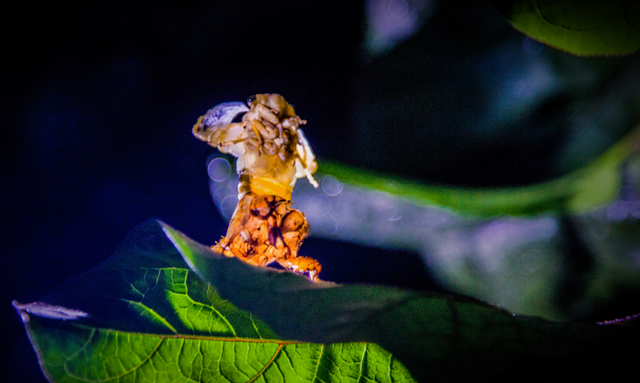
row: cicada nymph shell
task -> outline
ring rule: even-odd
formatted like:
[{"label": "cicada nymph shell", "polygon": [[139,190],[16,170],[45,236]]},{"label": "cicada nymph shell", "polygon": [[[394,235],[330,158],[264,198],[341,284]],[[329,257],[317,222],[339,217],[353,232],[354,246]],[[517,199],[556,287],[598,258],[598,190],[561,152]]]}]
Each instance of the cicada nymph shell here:
[{"label": "cicada nymph shell", "polygon": [[[288,270],[308,275],[310,279],[315,281],[322,266],[314,259],[298,256],[298,250],[302,242],[309,235],[309,225],[302,211],[291,208],[291,194],[298,178],[306,178],[316,187],[319,187],[312,175],[317,169],[315,157],[302,131],[299,126],[307,122],[296,115],[293,107],[279,94],[259,94],[249,98],[247,104],[240,102],[230,102],[219,104],[200,117],[192,130],[196,137],[223,152],[237,157],[236,167],[239,175],[238,195],[239,201],[231,219],[226,235],[211,248],[229,257],[236,257],[253,265],[265,266],[275,261]],[[240,113],[244,113],[240,122],[232,122]]]}]

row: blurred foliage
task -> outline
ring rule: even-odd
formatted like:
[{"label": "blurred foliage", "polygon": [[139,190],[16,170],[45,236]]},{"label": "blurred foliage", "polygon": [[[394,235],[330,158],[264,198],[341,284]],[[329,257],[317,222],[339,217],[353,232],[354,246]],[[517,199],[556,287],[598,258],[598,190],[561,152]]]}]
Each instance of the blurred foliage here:
[{"label": "blurred foliage", "polygon": [[392,176],[376,174],[375,172],[345,166],[332,161],[320,160],[322,173],[334,176],[342,182],[356,186],[368,188],[407,198],[417,204],[432,205],[451,208],[460,212],[487,216],[504,214],[515,215],[530,215],[550,211],[573,213],[589,211],[613,201],[616,197],[620,187],[621,167],[625,161],[640,145],[640,126],[586,167],[558,179],[529,186],[487,189],[471,188],[460,188],[431,185]]},{"label": "blurred foliage", "polygon": [[[419,31],[387,53],[368,60],[356,74],[352,91],[353,109],[350,122],[354,129],[340,134],[341,140],[352,140],[350,149],[328,155],[318,151],[319,156],[380,173],[411,178],[426,183],[466,188],[504,188],[536,184],[559,178],[585,167],[629,133],[640,122],[640,60],[636,57],[577,57],[535,42],[511,27],[496,10],[484,2],[441,3]],[[308,138],[313,144],[319,140],[308,126]]]},{"label": "blurred foliage", "polygon": [[618,1],[604,1],[592,0],[575,2],[567,0],[560,1],[510,0],[512,1],[494,0],[489,2],[495,6],[511,23],[515,28],[533,38],[555,48],[574,54],[587,56],[602,55],[620,55],[633,53],[640,49],[640,3],[634,0]]}]

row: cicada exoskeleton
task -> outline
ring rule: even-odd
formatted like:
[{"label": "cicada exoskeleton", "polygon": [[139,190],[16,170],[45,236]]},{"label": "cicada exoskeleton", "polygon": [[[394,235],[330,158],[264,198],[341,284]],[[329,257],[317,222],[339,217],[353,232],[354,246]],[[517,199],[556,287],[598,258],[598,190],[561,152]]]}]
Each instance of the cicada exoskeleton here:
[{"label": "cicada exoskeleton", "polygon": [[[309,235],[309,225],[302,211],[291,208],[291,195],[297,178],[305,177],[317,188],[317,183],[312,175],[317,169],[315,157],[299,125],[307,123],[296,115],[293,107],[277,94],[259,94],[249,98],[246,104],[241,102],[230,102],[219,104],[200,117],[193,128],[194,135],[224,153],[228,153],[238,158],[236,164],[239,177],[238,194],[239,202],[231,218],[226,235],[211,248],[227,256],[232,256],[252,264],[264,266],[275,261],[288,270],[309,275],[309,279],[316,280],[322,266],[315,260],[297,255],[301,243]],[[244,113],[240,122],[232,122],[240,113]]]}]

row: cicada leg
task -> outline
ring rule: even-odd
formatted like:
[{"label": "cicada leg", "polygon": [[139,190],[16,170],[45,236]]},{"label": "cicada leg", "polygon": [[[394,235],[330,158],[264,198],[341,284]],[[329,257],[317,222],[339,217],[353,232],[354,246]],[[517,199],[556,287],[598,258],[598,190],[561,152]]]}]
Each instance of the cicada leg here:
[{"label": "cicada leg", "polygon": [[230,221],[226,236],[224,237],[211,248],[215,251],[230,257],[237,257],[246,260],[250,259],[254,253],[253,249],[256,243],[260,238],[261,227],[263,223],[261,219],[257,218],[251,214],[251,204],[255,196],[253,193],[247,193],[238,203]]},{"label": "cicada leg", "polygon": [[308,222],[302,212],[296,209],[291,209],[283,218],[280,226],[283,239],[289,252],[284,257],[275,259],[287,270],[302,274],[307,274],[310,280],[314,281],[318,281],[318,275],[321,270],[321,264],[316,260],[309,257],[301,257],[297,256],[298,250],[304,239],[308,236],[310,231]]},{"label": "cicada leg", "polygon": [[307,274],[310,280],[314,282],[318,281],[318,275],[322,268],[320,264],[317,260],[309,257],[300,256],[298,257],[292,258],[280,261],[278,261],[285,269],[301,274]]}]

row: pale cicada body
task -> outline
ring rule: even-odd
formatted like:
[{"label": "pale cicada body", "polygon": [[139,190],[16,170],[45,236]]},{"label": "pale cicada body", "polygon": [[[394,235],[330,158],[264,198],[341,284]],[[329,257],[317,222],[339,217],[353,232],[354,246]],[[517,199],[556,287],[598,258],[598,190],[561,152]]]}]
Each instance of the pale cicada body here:
[{"label": "pale cicada body", "polygon": [[[312,175],[317,169],[315,157],[299,126],[307,122],[297,116],[292,106],[277,94],[259,94],[250,98],[246,104],[239,102],[230,102],[217,105],[199,118],[193,129],[194,136],[223,152],[231,154],[238,158],[236,165],[239,176],[238,195],[239,201],[231,219],[227,233],[212,249],[226,255],[237,257],[249,263],[264,266],[276,261],[286,269],[308,275],[314,281],[322,268],[316,260],[306,257],[298,257],[297,253],[302,241],[309,235],[309,225],[303,213],[291,207],[291,195],[297,179],[305,177],[317,188],[317,183]],[[232,122],[240,113],[245,113],[240,122]]]}]

